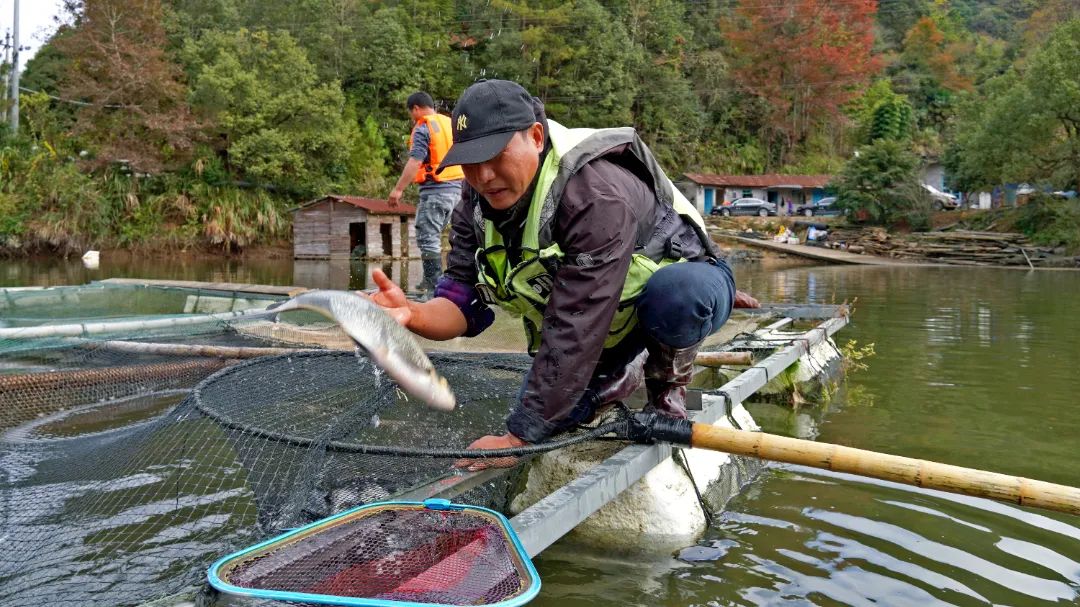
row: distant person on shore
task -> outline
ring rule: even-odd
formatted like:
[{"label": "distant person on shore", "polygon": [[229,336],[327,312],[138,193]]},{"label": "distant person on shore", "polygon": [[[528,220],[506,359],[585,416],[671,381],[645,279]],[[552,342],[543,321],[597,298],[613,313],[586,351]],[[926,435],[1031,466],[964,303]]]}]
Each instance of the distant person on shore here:
[{"label": "distant person on shore", "polygon": [[432,293],[442,273],[442,234],[449,222],[451,214],[461,197],[463,171],[457,166],[439,172],[435,172],[452,145],[451,118],[435,111],[433,98],[427,93],[420,91],[409,95],[406,105],[414,124],[409,140],[409,158],[396,185],[387,198],[390,207],[397,206],[406,187],[415,181],[419,186],[419,201],[415,222],[416,238],[421,254],[423,277],[417,288]]}]

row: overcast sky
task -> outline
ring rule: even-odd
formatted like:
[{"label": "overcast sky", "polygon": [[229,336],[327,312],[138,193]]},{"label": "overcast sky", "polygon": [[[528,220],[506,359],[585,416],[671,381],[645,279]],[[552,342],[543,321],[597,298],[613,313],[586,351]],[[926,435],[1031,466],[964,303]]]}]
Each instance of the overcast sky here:
[{"label": "overcast sky", "polygon": [[[20,45],[24,47],[29,46],[30,50],[21,52],[20,65],[25,68],[25,63],[43,44],[55,30],[57,25],[53,18],[61,13],[62,0],[20,0]],[[0,44],[4,35],[12,31],[14,20],[13,9],[15,0],[0,0]]]}]

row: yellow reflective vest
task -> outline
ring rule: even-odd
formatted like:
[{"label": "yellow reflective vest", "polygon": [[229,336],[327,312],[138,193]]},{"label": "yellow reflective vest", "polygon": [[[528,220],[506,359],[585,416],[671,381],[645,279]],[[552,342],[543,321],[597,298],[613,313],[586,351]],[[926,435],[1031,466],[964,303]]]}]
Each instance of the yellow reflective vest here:
[{"label": "yellow reflective vest", "polygon": [[[623,145],[648,169],[660,205],[672,206],[683,219],[696,225],[699,238],[706,239],[704,223],[696,208],[678,191],[660,168],[654,157],[632,128],[590,129],[568,129],[548,119],[549,137],[552,145],[542,166],[530,203],[521,243],[521,261],[511,267],[502,236],[491,221],[483,219],[477,204],[474,218],[478,232],[483,233],[483,245],[477,250],[478,290],[487,302],[496,304],[513,314],[522,317],[528,338],[529,351],[534,354],[540,347],[543,314],[554,285],[553,269],[561,265],[564,255],[558,243],[552,242],[551,227],[555,212],[567,183],[583,166],[614,148]],[[651,242],[643,251],[665,251],[651,257],[643,253],[634,253],[621,293],[619,304],[603,348],[610,348],[623,339],[636,324],[635,304],[651,275],[661,267],[683,260],[662,242]],[[665,239],[664,233],[653,238]]]}]

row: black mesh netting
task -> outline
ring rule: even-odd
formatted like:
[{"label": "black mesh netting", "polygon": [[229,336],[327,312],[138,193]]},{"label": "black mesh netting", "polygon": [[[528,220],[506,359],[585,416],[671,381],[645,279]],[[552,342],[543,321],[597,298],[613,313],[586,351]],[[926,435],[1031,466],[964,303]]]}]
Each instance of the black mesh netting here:
[{"label": "black mesh netting", "polygon": [[498,519],[480,511],[428,510],[421,507],[393,507],[361,510],[227,561],[218,571],[220,580],[240,588],[448,605],[489,605],[524,595],[535,583],[531,573],[518,555]]},{"label": "black mesh netting", "polygon": [[[449,459],[364,454],[350,447],[363,444],[462,448],[478,436],[502,430],[505,414],[530,360],[525,355],[431,354],[432,361],[454,389],[459,405],[453,413],[439,413],[406,398],[366,358],[342,351],[299,352],[241,360],[218,356],[178,356],[176,351],[116,349],[116,334],[86,339],[0,340],[0,605],[135,605],[202,585],[207,566],[217,558],[280,532],[362,503],[383,500],[455,473]],[[226,348],[268,345],[236,331],[236,323],[144,332],[139,341],[210,344]],[[504,508],[509,476],[456,499],[499,509]]]}]

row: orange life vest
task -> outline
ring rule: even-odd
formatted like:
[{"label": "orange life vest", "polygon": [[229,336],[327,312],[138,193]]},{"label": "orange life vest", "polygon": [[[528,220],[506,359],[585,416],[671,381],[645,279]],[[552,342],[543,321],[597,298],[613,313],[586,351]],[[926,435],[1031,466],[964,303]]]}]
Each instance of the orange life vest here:
[{"label": "orange life vest", "polygon": [[413,134],[416,128],[423,124],[427,126],[429,135],[429,155],[428,162],[423,163],[414,178],[414,182],[420,184],[426,183],[430,179],[436,182],[444,182],[462,180],[464,176],[460,166],[447,167],[440,173],[435,172],[442,160],[448,152],[452,144],[452,130],[450,117],[436,113],[422,116],[418,121],[409,137],[408,148],[412,149]]}]

